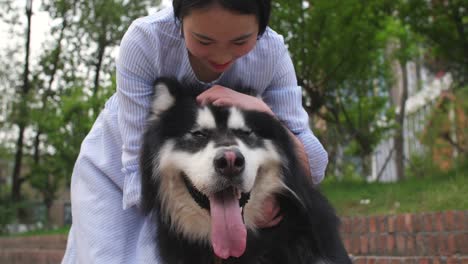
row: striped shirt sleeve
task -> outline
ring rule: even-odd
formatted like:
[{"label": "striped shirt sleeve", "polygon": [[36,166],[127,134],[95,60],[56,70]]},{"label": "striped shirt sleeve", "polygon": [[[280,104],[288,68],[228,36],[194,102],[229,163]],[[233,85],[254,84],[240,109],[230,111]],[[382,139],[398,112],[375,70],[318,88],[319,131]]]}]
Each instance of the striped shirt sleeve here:
[{"label": "striped shirt sleeve", "polygon": [[152,37],[147,27],[140,26],[134,22],[129,29],[122,40],[119,52],[119,57],[117,61],[117,98],[119,106],[118,111],[118,125],[122,138],[123,143],[122,148],[122,170],[125,175],[123,203],[125,209],[130,207],[138,202],[140,198],[139,183],[140,179],[138,161],[139,150],[141,145],[141,138],[149,111],[153,90],[153,81],[158,72],[158,70],[151,59],[155,56],[148,53],[152,50],[158,50],[153,46],[158,45],[156,40]]},{"label": "striped shirt sleeve", "polygon": [[328,162],[328,154],[322,145],[310,129],[308,114],[302,106],[302,88],[298,86],[293,64],[284,43],[279,49],[279,58],[277,62],[274,66],[275,73],[272,82],[266,89],[263,94],[263,99],[271,108],[276,115],[289,129],[292,133],[296,135],[303,145],[307,154],[314,184],[318,184],[323,180]]}]

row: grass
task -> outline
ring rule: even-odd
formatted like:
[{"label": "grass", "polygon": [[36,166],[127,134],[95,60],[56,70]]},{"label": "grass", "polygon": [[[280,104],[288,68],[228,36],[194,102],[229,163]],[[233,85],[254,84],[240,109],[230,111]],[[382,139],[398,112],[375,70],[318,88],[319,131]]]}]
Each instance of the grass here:
[{"label": "grass", "polygon": [[394,214],[412,212],[428,212],[450,210],[468,210],[468,173],[466,170],[462,172],[454,172],[419,178],[413,177],[398,183],[367,183],[362,181],[352,180],[345,180],[340,182],[333,179],[326,179],[321,186],[323,192],[335,207],[338,214],[342,216],[373,215]]},{"label": "grass", "polygon": [[49,230],[45,229],[30,231],[18,234],[8,235],[6,236],[23,237],[31,236],[48,235],[67,235],[70,229],[70,226],[64,226],[66,227],[62,227],[54,229]]}]

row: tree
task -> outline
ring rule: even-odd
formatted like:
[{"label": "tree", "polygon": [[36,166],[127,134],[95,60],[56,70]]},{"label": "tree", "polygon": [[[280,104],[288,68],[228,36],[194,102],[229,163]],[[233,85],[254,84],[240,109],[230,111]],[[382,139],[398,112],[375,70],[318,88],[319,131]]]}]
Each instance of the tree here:
[{"label": "tree", "polygon": [[15,122],[19,129],[16,146],[16,150],[13,173],[12,174],[12,185],[11,198],[13,201],[17,201],[21,200],[21,186],[25,179],[21,177],[21,172],[23,156],[24,135],[28,120],[27,117],[28,116],[27,105],[30,94],[30,69],[29,65],[30,59],[30,49],[31,29],[32,7],[32,0],[27,0],[25,8],[27,21],[25,33],[25,55],[22,79],[23,83],[21,89],[17,90],[21,100],[17,106],[18,115],[16,117]]},{"label": "tree", "polygon": [[[31,124],[35,129],[35,134],[33,148],[33,157],[31,167],[32,169],[27,177],[32,187],[36,189],[41,193],[46,210],[46,223],[49,223],[49,212],[53,202],[56,198],[56,193],[63,179],[63,172],[59,170],[60,166],[50,166],[55,165],[54,160],[46,150],[44,146],[47,146],[45,134],[47,136],[51,128],[51,120],[60,120],[50,114],[55,112],[53,108],[57,106],[57,102],[53,101],[55,96],[60,95],[60,90],[53,89],[53,85],[58,71],[63,70],[63,61],[62,51],[65,38],[65,33],[70,23],[68,19],[71,10],[73,10],[73,3],[64,0],[54,2],[54,4],[45,6],[52,18],[61,20],[61,23],[51,29],[52,33],[57,30],[58,34],[54,40],[50,43],[51,49],[45,48],[39,60],[39,64],[33,75],[33,84],[37,92],[34,99],[36,102],[31,110]],[[54,126],[53,129],[60,129]],[[52,123],[57,125],[57,122]]]},{"label": "tree", "polygon": [[399,12],[401,20],[408,24],[412,30],[425,38],[426,42],[432,52],[433,58],[436,63],[431,63],[427,65],[435,71],[443,70],[451,73],[456,84],[454,87],[462,87],[468,84],[468,12],[466,0],[449,0],[445,1],[435,0],[431,1],[419,0],[403,1]]},{"label": "tree", "polygon": [[[33,0],[28,0],[26,7],[27,14],[25,55],[23,72],[20,85],[2,83],[0,87],[8,91],[19,87],[13,98],[3,97],[8,92],[2,93],[2,98],[8,107],[2,109],[8,117],[2,125],[2,129],[17,126],[19,130],[16,145],[16,158],[12,175],[13,184],[11,194],[12,201],[16,201],[20,198],[21,184],[28,182],[41,193],[47,209],[50,206],[57,189],[64,181],[69,179],[81,142],[89,130],[105,100],[115,89],[115,82],[112,77],[114,69],[111,53],[115,49],[131,21],[146,14],[149,4],[157,4],[161,1],[113,0],[78,1],[74,0],[42,1],[42,7],[49,13],[54,25],[51,29],[49,37],[35,60],[30,63],[30,48],[31,22],[34,18],[31,6]],[[19,21],[2,12],[1,16],[2,20]],[[12,1],[0,4],[11,9],[15,8]],[[26,166],[31,168],[31,172],[20,169]],[[16,76],[1,75],[7,77],[14,80]],[[6,143],[2,142],[2,149],[5,149]],[[13,52],[19,52],[17,47]]]},{"label": "tree", "polygon": [[[49,13],[52,19],[58,22],[55,27],[51,28],[52,38],[48,40],[44,47],[38,66],[35,70],[33,80],[37,93],[34,98],[35,102],[31,112],[31,122],[36,132],[33,146],[32,172],[28,175],[31,185],[41,193],[48,214],[49,209],[56,197],[56,193],[63,182],[67,183],[72,171],[82,141],[90,129],[99,109],[103,106],[105,101],[115,90],[115,80],[111,77],[114,67],[108,67],[104,70],[101,66],[104,60],[110,61],[110,53],[105,53],[106,49],[114,49],[128,26],[136,17],[144,15],[149,1],[93,1],[79,2],[71,0],[47,1],[44,7]],[[92,84],[87,81],[87,72],[78,72],[76,68],[85,68],[90,69],[94,67],[95,76]],[[99,81],[100,72],[107,78],[100,78],[108,84],[102,86]],[[70,47],[77,47],[70,52]],[[84,37],[89,40],[83,42]]]},{"label": "tree", "polygon": [[418,57],[422,48],[421,42],[417,34],[413,33],[408,25],[404,24],[398,17],[388,18],[387,31],[390,37],[389,40],[388,56],[389,60],[394,61],[394,68],[393,72],[395,76],[401,71],[401,78],[395,78],[396,83],[394,84],[396,97],[392,101],[397,111],[395,117],[396,125],[394,129],[393,143],[394,143],[396,174],[398,180],[403,180],[405,177],[405,160],[407,160],[404,151],[404,127],[406,116],[406,103],[409,96],[409,87],[407,66],[409,61],[413,60]]},{"label": "tree", "polygon": [[336,0],[320,0],[316,1],[278,1],[274,3],[273,27],[284,35],[294,62],[299,83],[305,92],[304,101],[307,110],[312,117],[319,117],[326,121],[327,128],[321,140],[326,142],[329,153],[335,153],[342,147],[351,148],[347,151],[360,157],[364,175],[369,173],[368,159],[373,150],[391,124],[377,121],[387,118],[391,115],[386,102],[391,79],[388,70],[388,63],[385,59],[385,52],[388,36],[383,33],[389,16],[394,8],[393,1],[370,1],[365,2],[354,0],[344,2]]},{"label": "tree", "polygon": [[92,92],[95,96],[100,86],[100,77],[107,49],[118,44],[122,38],[129,25],[133,20],[146,14],[146,8],[151,4],[159,4],[161,1],[151,1],[147,0],[141,1],[133,0],[129,1],[123,0],[93,0],[91,1],[81,1],[79,5],[80,13],[79,28],[86,40],[91,40],[83,44],[89,50],[93,50],[93,55],[87,62],[88,66],[94,67],[94,78]]}]

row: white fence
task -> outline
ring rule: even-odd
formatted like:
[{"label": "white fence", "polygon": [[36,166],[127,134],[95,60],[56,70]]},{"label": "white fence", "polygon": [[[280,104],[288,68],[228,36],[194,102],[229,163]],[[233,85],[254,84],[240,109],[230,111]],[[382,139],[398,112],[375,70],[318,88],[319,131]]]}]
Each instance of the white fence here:
[{"label": "white fence", "polygon": [[[426,148],[421,144],[420,139],[421,134],[424,130],[427,124],[427,120],[431,112],[433,106],[442,91],[447,90],[451,83],[451,76],[447,74],[440,78],[430,77],[424,70],[422,76],[422,89],[418,92],[416,88],[417,86],[415,79],[414,69],[414,65],[409,65],[408,72],[409,78],[409,97],[406,103],[406,116],[404,122],[404,150],[405,162],[413,154],[423,154]],[[373,181],[377,180],[383,182],[392,182],[397,180],[394,145],[391,131],[388,139],[382,141],[376,148],[372,157],[372,173],[368,180]]]}]

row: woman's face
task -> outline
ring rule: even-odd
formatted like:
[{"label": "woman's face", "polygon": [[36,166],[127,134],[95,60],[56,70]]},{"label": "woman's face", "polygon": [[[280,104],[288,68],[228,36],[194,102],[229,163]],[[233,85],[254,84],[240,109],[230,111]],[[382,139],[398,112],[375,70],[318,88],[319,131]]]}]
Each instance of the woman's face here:
[{"label": "woman's face", "polygon": [[218,74],[227,70],[237,58],[239,58],[251,51],[255,46],[258,34],[258,23],[255,15],[245,15],[232,12],[216,5],[206,8],[193,10],[190,14],[183,18],[183,33],[187,48],[192,56],[197,60],[197,64],[204,68],[203,70]]}]

